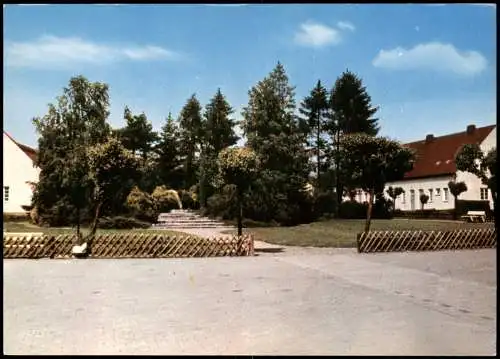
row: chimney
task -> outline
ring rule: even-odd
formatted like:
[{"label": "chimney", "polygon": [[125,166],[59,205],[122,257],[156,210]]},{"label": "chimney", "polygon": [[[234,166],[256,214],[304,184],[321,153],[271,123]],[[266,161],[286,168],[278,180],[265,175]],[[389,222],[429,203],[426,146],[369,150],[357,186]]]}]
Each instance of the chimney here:
[{"label": "chimney", "polygon": [[432,142],[434,139],[434,138],[433,134],[428,134],[426,137],[425,142],[428,143]]},{"label": "chimney", "polygon": [[469,135],[473,134],[476,129],[475,125],[471,124],[472,125],[468,125],[466,129],[466,133]]}]

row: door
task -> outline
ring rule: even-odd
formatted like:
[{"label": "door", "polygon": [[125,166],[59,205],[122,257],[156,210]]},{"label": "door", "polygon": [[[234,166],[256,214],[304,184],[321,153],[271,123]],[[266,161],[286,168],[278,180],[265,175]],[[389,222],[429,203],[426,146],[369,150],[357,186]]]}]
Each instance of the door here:
[{"label": "door", "polygon": [[410,200],[411,210],[414,211],[415,209],[415,190],[410,190]]}]

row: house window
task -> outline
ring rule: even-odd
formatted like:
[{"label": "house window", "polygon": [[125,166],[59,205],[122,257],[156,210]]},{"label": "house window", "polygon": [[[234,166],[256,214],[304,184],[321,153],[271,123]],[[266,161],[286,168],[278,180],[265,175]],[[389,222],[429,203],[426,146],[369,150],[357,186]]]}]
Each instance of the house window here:
[{"label": "house window", "polygon": [[4,202],[8,202],[9,200],[10,190],[9,186],[5,186],[3,187],[4,191]]},{"label": "house window", "polygon": [[433,189],[429,189],[429,203],[432,203],[433,199]]},{"label": "house window", "polygon": [[440,188],[436,188],[436,190],[434,191],[436,191],[435,195],[436,197],[440,196],[440,193],[441,189]]},{"label": "house window", "polygon": [[443,200],[444,202],[448,202],[448,188],[443,188]]},{"label": "house window", "polygon": [[485,188],[480,188],[480,199],[483,200],[488,200],[488,188],[484,187]]}]

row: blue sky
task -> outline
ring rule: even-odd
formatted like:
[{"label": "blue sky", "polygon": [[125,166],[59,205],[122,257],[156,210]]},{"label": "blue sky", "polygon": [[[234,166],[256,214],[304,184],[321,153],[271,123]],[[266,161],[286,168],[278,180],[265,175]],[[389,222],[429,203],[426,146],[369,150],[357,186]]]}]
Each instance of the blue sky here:
[{"label": "blue sky", "polygon": [[405,142],[421,139],[428,133],[439,135],[464,130],[467,124],[488,125],[496,122],[496,7],[484,5],[317,5],[289,4],[285,5],[251,5],[229,6],[217,5],[58,5],[34,6],[4,5],[4,129],[20,142],[35,146],[38,139],[30,119],[46,114],[48,103],[55,101],[72,76],[82,74],[90,80],[106,82],[110,85],[111,112],[109,120],[114,127],[123,125],[123,109],[126,104],[135,113],[144,111],[156,129],[160,128],[170,110],[175,117],[193,92],[204,106],[219,87],[237,112],[233,116],[239,120],[241,110],[248,100],[248,90],[271,71],[279,59],[284,65],[292,85],[296,86],[297,104],[320,79],[329,89],[341,73],[347,68],[360,76],[379,111],[381,134]]}]

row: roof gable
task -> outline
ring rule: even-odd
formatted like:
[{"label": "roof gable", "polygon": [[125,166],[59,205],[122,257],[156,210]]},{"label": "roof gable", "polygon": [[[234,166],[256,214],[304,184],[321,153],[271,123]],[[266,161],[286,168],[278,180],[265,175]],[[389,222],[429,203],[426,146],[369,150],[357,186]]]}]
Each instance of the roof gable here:
[{"label": "roof gable", "polygon": [[37,151],[31,147],[20,143],[18,142],[11,136],[6,132],[4,130],[4,134],[26,154],[33,162],[35,162]]},{"label": "roof gable", "polygon": [[476,143],[480,145],[496,126],[496,124],[479,128],[475,128],[470,134],[466,131],[433,138],[428,141],[424,140],[410,143],[403,145],[416,150],[416,160],[413,170],[405,174],[405,179],[427,177],[453,174],[457,172],[455,161],[455,156],[463,145]]}]

